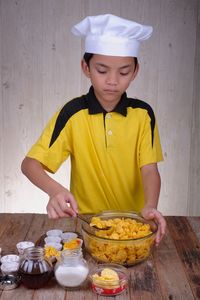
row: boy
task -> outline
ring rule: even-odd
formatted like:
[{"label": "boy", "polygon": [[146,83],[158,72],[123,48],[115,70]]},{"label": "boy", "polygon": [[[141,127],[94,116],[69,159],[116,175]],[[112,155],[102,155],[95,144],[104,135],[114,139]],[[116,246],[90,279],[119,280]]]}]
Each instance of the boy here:
[{"label": "boy", "polygon": [[[89,16],[71,29],[74,34],[85,38],[85,54],[82,63],[82,69],[84,73],[90,80],[92,85],[88,94],[72,100],[65,105],[50,121],[37,143],[33,146],[22,163],[22,172],[37,186],[49,195],[49,201],[47,207],[47,211],[50,218],[56,218],[70,216],[74,216],[78,213],[95,213],[105,210],[133,210],[141,213],[145,219],[154,219],[159,227],[156,239],[157,245],[165,233],[166,223],[162,215],[157,209],[160,187],[160,178],[156,162],[163,160],[158,131],[153,111],[149,105],[145,102],[127,97],[126,90],[138,73],[139,67],[137,60],[140,42],[150,37],[152,32],[152,27],[143,25],[112,15]],[[46,171],[54,173],[69,155],[71,160],[71,179],[70,188],[71,192],[62,186],[48,175]]]}]

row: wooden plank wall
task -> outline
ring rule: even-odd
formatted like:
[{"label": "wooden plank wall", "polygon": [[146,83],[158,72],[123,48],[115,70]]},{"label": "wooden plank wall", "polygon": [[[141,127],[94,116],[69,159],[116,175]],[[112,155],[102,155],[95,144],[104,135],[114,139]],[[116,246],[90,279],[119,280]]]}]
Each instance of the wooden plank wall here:
[{"label": "wooden plank wall", "polygon": [[[139,74],[128,91],[129,96],[140,98],[150,103],[155,111],[159,126],[165,162],[160,164],[160,170],[162,178],[162,187],[159,207],[165,215],[200,215],[200,161],[199,157],[200,141],[200,88],[200,27],[199,20],[200,0],[49,0],[0,0],[0,78],[1,82],[0,105],[0,212],[37,212],[42,213],[46,212],[47,196],[36,188],[21,174],[20,165],[25,154],[40,134],[44,126],[53,113],[68,100],[87,91],[89,83],[80,70],[80,62],[83,51],[83,44],[79,39],[72,36],[69,28],[87,15],[111,13],[143,23],[150,24],[155,28],[152,38],[142,46],[139,59],[141,65]],[[70,163],[66,162],[54,177],[62,183],[69,186]]]},{"label": "wooden plank wall", "polygon": [[[194,75],[193,98],[192,123],[191,121],[191,146],[190,144],[191,150],[190,160],[189,181],[188,205],[188,214],[191,215],[193,214],[200,215],[200,200],[199,202],[200,194],[200,157],[199,153],[200,149],[200,1],[198,1],[197,14],[198,17],[197,22],[196,47],[195,60]],[[191,199],[196,199],[195,201],[191,201]]]}]

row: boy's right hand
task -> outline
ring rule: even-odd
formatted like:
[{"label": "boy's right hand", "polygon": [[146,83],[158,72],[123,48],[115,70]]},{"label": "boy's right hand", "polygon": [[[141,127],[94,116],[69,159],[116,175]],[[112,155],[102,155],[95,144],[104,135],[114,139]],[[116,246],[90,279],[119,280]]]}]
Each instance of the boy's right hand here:
[{"label": "boy's right hand", "polygon": [[76,201],[74,197],[71,192],[70,192],[66,189],[64,187],[58,191],[53,195],[51,196],[50,194],[50,198],[49,201],[47,205],[47,211],[49,218],[54,219],[66,217],[75,217],[78,212],[78,209]]}]

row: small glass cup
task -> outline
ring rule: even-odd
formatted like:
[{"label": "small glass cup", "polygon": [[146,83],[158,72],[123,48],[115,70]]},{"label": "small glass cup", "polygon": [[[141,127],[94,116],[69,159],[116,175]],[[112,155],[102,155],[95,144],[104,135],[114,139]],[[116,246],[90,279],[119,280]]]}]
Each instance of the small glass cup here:
[{"label": "small glass cup", "polygon": [[73,250],[82,248],[83,240],[79,238],[74,238],[76,239],[68,240],[63,240],[63,246],[64,250]]},{"label": "small glass cup", "polygon": [[23,255],[24,254],[24,250],[30,247],[32,247],[36,245],[31,241],[22,241],[18,243],[17,243],[16,247],[18,251],[19,255]]},{"label": "small glass cup", "polygon": [[44,244],[46,245],[44,246],[49,246],[53,247],[58,251],[60,251],[62,249],[63,245],[61,243],[49,242]]},{"label": "small glass cup", "polygon": [[1,271],[3,275],[16,275],[18,271],[19,267],[19,262],[5,262],[3,263],[2,263],[1,267]]},{"label": "small glass cup", "polygon": [[2,265],[3,263],[14,262],[19,262],[20,261],[20,257],[18,255],[12,254],[7,254],[9,255],[5,255],[1,257],[1,261]]},{"label": "small glass cup", "polygon": [[65,232],[63,233],[62,233],[61,237],[63,242],[69,241],[73,239],[75,239],[79,236],[74,232]]},{"label": "small glass cup", "polygon": [[[111,264],[100,264],[93,268],[90,272],[91,287],[93,291],[97,294],[104,296],[115,296],[120,294],[125,291],[128,285],[128,273],[127,269],[123,266],[118,264],[114,264],[110,263]],[[118,276],[118,278],[110,278],[109,280],[109,277],[105,278],[99,277],[105,269],[112,271],[110,272],[114,271]]]},{"label": "small glass cup", "polygon": [[48,236],[44,239],[45,243],[53,243],[51,242],[56,243],[61,243],[62,240],[61,237],[57,236]]},{"label": "small glass cup", "polygon": [[61,236],[63,232],[62,230],[58,229],[53,229],[46,232],[47,237],[48,236],[56,236],[61,237]]}]

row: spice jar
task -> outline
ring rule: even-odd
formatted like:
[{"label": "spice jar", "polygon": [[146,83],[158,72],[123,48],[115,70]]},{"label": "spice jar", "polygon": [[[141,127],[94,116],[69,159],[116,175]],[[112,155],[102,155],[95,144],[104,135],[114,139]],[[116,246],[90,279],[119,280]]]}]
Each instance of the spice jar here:
[{"label": "spice jar", "polygon": [[49,280],[52,277],[53,273],[53,269],[51,264],[44,257],[44,250],[43,248],[38,246],[39,247],[32,247],[25,249],[24,254],[24,255],[20,264],[19,271],[19,273],[21,276],[22,283],[27,287],[33,289],[37,289],[43,287]]},{"label": "spice jar", "polygon": [[76,288],[83,284],[83,283],[86,279],[89,272],[89,268],[87,263],[83,257],[81,248],[75,248],[77,249],[64,250],[61,255],[61,259],[56,263],[54,271],[55,277],[57,281],[61,286],[65,288],[72,289]]}]

